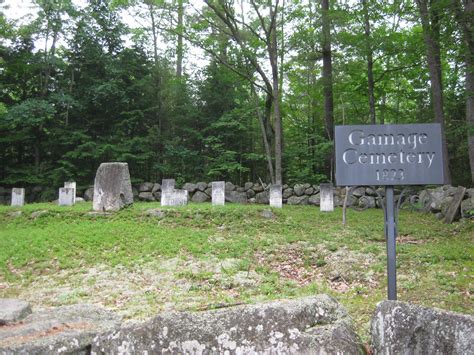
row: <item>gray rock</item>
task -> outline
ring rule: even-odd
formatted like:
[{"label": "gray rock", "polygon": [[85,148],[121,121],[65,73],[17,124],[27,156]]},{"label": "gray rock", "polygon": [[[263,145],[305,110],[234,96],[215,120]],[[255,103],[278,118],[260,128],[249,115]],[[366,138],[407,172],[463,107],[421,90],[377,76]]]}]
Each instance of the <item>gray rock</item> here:
[{"label": "gray rock", "polygon": [[34,313],[30,315],[19,324],[14,327],[0,327],[0,354],[46,354],[63,353],[88,354],[92,341],[98,334],[116,329],[120,324],[121,320],[117,315],[96,306],[80,304],[71,306],[66,306]]},{"label": "gray rock", "polygon": [[300,184],[296,184],[293,189],[294,190],[294,194],[297,196],[301,196],[303,195],[306,188],[305,189],[304,185]]},{"label": "gray rock", "polygon": [[284,184],[282,187],[282,190],[284,190],[288,188],[289,187],[288,184]]},{"label": "gray rock", "polygon": [[288,199],[289,197],[293,196],[294,192],[295,191],[291,188],[288,188],[283,190],[283,197],[284,199]]},{"label": "gray rock", "polygon": [[465,315],[393,301],[384,301],[378,304],[371,323],[371,333],[373,349],[375,354],[474,354],[474,317],[470,315]]},{"label": "gray rock", "polygon": [[248,199],[253,198],[257,195],[256,194],[254,190],[252,189],[250,189],[246,191],[246,194]]},{"label": "gray rock", "polygon": [[157,183],[154,183],[151,192],[155,195],[156,193],[161,191],[161,184]]},{"label": "gray rock", "polygon": [[308,187],[310,188],[305,189],[304,194],[310,196],[314,194],[314,189],[312,187]]},{"label": "gray rock", "polygon": [[94,187],[93,210],[98,211],[116,211],[133,203],[133,196],[128,167],[127,163],[114,162],[110,163],[102,163],[98,168],[95,179]]},{"label": "gray rock", "polygon": [[359,208],[360,207],[375,208],[376,206],[376,201],[375,197],[369,196],[363,196],[359,198],[357,203],[358,203]]},{"label": "gray rock", "polygon": [[153,188],[154,184],[150,182],[146,182],[139,184],[138,189],[139,192],[151,192]]},{"label": "gray rock", "polygon": [[311,184],[307,183],[304,183],[303,186],[306,190],[307,189],[311,187]]},{"label": "gray rock", "polygon": [[35,219],[49,214],[49,211],[47,210],[38,210],[40,211],[35,211],[31,213],[30,218]]},{"label": "gray rock", "polygon": [[207,190],[203,191],[209,196],[212,196],[212,186],[205,189]]},{"label": "gray rock", "polygon": [[[193,202],[195,202],[200,203],[205,202],[210,200],[210,197],[205,193],[200,191],[196,191],[191,200]],[[207,187],[207,184],[206,185]]]},{"label": "gray rock", "polygon": [[255,204],[256,202],[255,198],[250,198],[249,200],[248,198],[248,203],[251,204]]},{"label": "gray rock", "polygon": [[352,193],[354,196],[358,198],[365,195],[365,188],[363,187],[359,187],[355,189],[354,189]]},{"label": "gray rock", "polygon": [[246,204],[247,202],[247,196],[245,192],[230,191],[226,191],[225,200],[227,202],[237,203]]},{"label": "gray rock", "polygon": [[261,192],[265,191],[264,190],[263,186],[259,184],[258,185],[257,183],[253,185],[253,189],[256,193]]},{"label": "gray rock", "polygon": [[156,201],[160,201],[161,199],[161,195],[162,195],[161,191],[156,191],[158,192],[154,192],[153,195]]},{"label": "gray rock", "polygon": [[301,196],[290,196],[292,197],[288,198],[287,203],[289,205],[308,205],[309,197],[305,195]]},{"label": "gray rock", "polygon": [[5,325],[16,322],[23,319],[31,313],[31,308],[29,303],[25,301],[16,299],[0,298],[0,326]]},{"label": "gray rock", "polygon": [[236,190],[238,192],[246,192],[245,188],[241,187],[236,187],[235,191]]},{"label": "gray rock", "polygon": [[226,182],[225,185],[225,190],[226,192],[233,191],[234,191],[236,187],[235,186],[235,185],[230,182]]},{"label": "gray rock", "polygon": [[253,183],[251,182],[246,182],[244,185],[245,192],[246,191],[250,189],[252,189],[253,185]]},{"label": "gray rock", "polygon": [[377,197],[377,194],[375,190],[369,187],[367,188],[366,189],[365,194],[369,196]]},{"label": "gray rock", "polygon": [[85,199],[81,197],[76,197],[76,203],[80,203],[85,202]]},{"label": "gray rock", "polygon": [[139,193],[137,188],[136,187],[132,187],[132,194],[134,198],[134,199],[138,199]]},{"label": "gray rock", "polygon": [[207,183],[203,182],[198,182],[196,185],[197,190],[202,191],[200,192],[204,192],[207,189],[208,185]]},{"label": "gray rock", "polygon": [[164,313],[144,323],[123,325],[119,330],[107,332],[94,339],[91,351],[96,354],[123,353],[148,353],[152,348],[154,353],[207,354],[310,354],[358,354],[362,349],[358,338],[353,331],[346,311],[333,299],[326,295],[318,295],[297,300],[274,302],[264,304],[240,306],[203,312],[176,312]]},{"label": "gray rock", "polygon": [[22,215],[22,211],[10,211],[12,212],[8,212],[7,215],[10,217],[20,217]]},{"label": "gray rock", "polygon": [[166,217],[166,214],[163,210],[159,209],[149,209],[145,211],[145,215],[152,217],[156,217],[161,219],[162,218]]},{"label": "gray rock", "polygon": [[139,200],[142,201],[152,202],[155,201],[155,198],[152,192],[140,192],[138,196]]},{"label": "gray rock", "polygon": [[468,188],[470,189],[466,189],[466,195],[469,197],[474,198],[474,188]]},{"label": "gray rock", "polygon": [[197,189],[198,188],[196,184],[192,183],[186,183],[183,185],[183,189],[188,191],[190,193],[194,193]]},{"label": "gray rock", "polygon": [[265,210],[263,211],[262,211],[260,215],[264,218],[268,219],[272,219],[276,216],[275,215],[271,210]]},{"label": "gray rock", "polygon": [[255,198],[256,202],[256,203],[261,204],[269,204],[269,191],[267,190],[256,194]]},{"label": "gray rock", "polygon": [[308,203],[311,205],[319,206],[320,204],[320,193],[313,195],[308,199]]},{"label": "gray rock", "polygon": [[473,218],[474,216],[474,196],[471,196],[461,202],[461,214],[463,218]]}]

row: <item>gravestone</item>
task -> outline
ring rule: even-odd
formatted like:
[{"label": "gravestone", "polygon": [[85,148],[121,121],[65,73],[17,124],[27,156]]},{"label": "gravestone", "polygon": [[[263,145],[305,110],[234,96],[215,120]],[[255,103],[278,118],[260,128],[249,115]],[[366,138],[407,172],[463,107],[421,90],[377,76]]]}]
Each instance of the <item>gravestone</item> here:
[{"label": "gravestone", "polygon": [[68,188],[64,187],[59,189],[59,194],[58,205],[61,206],[72,206],[74,205],[75,197],[75,189],[73,188]]},{"label": "gravestone", "polygon": [[212,205],[218,206],[223,205],[225,205],[225,182],[223,181],[219,181],[215,182],[212,182]]},{"label": "gravestone", "polygon": [[[176,189],[169,193],[166,200],[166,204],[163,204],[163,202],[162,203],[162,206],[180,206],[187,205],[188,201],[188,191],[186,190],[176,190]],[[163,201],[163,194],[162,196],[162,201]]]},{"label": "gravestone", "polygon": [[25,197],[25,189],[23,188],[12,188],[11,201],[11,206],[22,206],[24,205]]},{"label": "gravestone", "polygon": [[162,189],[161,200],[161,206],[180,206],[188,204],[188,198],[189,194],[187,190],[181,190],[175,189],[175,179],[163,179],[161,189]]},{"label": "gravestone", "polygon": [[280,208],[282,208],[282,185],[278,184],[272,184],[270,187],[270,195],[269,202],[271,207]]},{"label": "gravestone", "polygon": [[333,188],[332,184],[321,184],[320,187],[320,211],[325,212],[330,212],[334,211],[334,203]]},{"label": "gravestone", "polygon": [[76,202],[76,182],[71,181],[69,182],[65,182],[64,184],[64,188],[72,188],[74,189],[73,198],[73,204],[77,203]]},{"label": "gravestone", "polygon": [[94,211],[117,211],[133,203],[133,195],[129,172],[127,163],[115,162],[109,163],[102,163],[99,167],[96,174],[94,185],[93,208]]}]

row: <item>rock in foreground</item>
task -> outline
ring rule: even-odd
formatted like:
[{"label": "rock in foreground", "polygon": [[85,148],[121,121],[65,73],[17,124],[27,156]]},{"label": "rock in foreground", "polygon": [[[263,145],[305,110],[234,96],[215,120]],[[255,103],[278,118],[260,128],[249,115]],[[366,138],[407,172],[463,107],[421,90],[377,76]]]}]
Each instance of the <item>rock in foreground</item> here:
[{"label": "rock in foreground", "polygon": [[378,304],[371,325],[372,346],[375,354],[474,354],[474,317],[440,310],[427,308],[396,301],[384,301]]},{"label": "rock in foreground", "polygon": [[121,319],[113,313],[92,305],[80,305],[64,306],[31,314],[20,323],[0,327],[0,354],[43,354],[64,353],[87,354],[93,338],[99,333],[109,331],[119,326]]},{"label": "rock in foreground", "polygon": [[0,326],[12,323],[20,320],[24,318],[31,313],[31,308],[28,302],[20,300],[14,299],[0,299]]},{"label": "rock in foreground", "polygon": [[145,323],[124,325],[120,330],[112,331],[97,337],[92,344],[92,352],[97,354],[116,353],[179,353],[184,354],[286,353],[297,353],[358,354],[360,350],[358,338],[351,329],[346,311],[333,299],[325,295],[321,295],[290,301],[282,301],[256,305],[239,306],[225,309],[195,313],[181,312],[164,313]]},{"label": "rock in foreground", "polygon": [[112,162],[114,163],[102,163],[99,167],[96,174],[94,185],[93,208],[96,211],[117,211],[124,207],[133,203],[133,196],[129,172],[127,163]]}]

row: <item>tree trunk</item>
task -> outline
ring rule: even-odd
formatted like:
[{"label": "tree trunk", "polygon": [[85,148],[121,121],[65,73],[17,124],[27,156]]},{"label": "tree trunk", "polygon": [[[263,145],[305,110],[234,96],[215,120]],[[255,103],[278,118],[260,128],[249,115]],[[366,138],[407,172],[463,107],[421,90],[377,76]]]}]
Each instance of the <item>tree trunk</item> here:
[{"label": "tree trunk", "polygon": [[368,7],[367,0],[362,0],[363,7],[364,21],[364,28],[366,44],[367,67],[368,83],[369,112],[369,115],[371,124],[376,124],[376,120],[375,101],[374,89],[373,64],[373,54],[371,42],[371,32]]},{"label": "tree trunk", "polygon": [[468,149],[470,165],[471,180],[474,184],[474,25],[472,20],[474,16],[474,2],[471,0],[463,0],[464,8],[461,4],[461,0],[453,0],[456,16],[462,30],[463,38],[466,47],[465,60],[466,70],[465,79],[465,89],[466,111],[466,120],[468,132]]},{"label": "tree trunk", "polygon": [[268,44],[268,50],[271,66],[272,73],[273,95],[274,120],[275,138],[275,184],[282,184],[282,126],[281,119],[280,96],[279,79],[277,41],[277,28],[276,24],[277,14],[277,8],[273,9],[270,5],[270,18],[273,19],[271,28],[269,29],[270,33],[270,38]]},{"label": "tree trunk", "polygon": [[251,85],[251,90],[254,97],[256,110],[262,134],[267,162],[269,174],[272,184],[275,184],[275,179],[273,166],[272,159],[271,149],[266,131],[264,119],[259,107],[258,97],[255,91],[254,85]]},{"label": "tree trunk", "polygon": [[[423,32],[423,36],[426,49],[426,55],[430,78],[431,86],[432,102],[434,114],[434,121],[441,125],[444,173],[445,183],[451,183],[451,176],[449,166],[449,159],[447,147],[447,143],[445,133],[445,122],[443,104],[443,92],[441,72],[440,47],[439,42],[439,36],[438,9],[431,9],[431,17],[426,0],[416,0],[419,9]],[[431,7],[439,7],[439,4],[435,4]],[[437,3],[437,0],[432,1]]]},{"label": "tree trunk", "polygon": [[157,38],[157,31],[155,19],[153,6],[152,3],[148,3],[148,5],[150,16],[152,26],[153,46],[154,61],[155,65],[158,61]]},{"label": "tree trunk", "polygon": [[184,13],[183,0],[178,0],[178,18],[177,31],[178,35],[177,42],[177,57],[176,74],[178,78],[182,78],[183,64],[183,38],[182,34],[183,28],[183,15]]},{"label": "tree trunk", "polygon": [[322,23],[323,41],[322,45],[323,67],[323,84],[324,106],[324,115],[325,127],[328,139],[332,141],[334,133],[333,104],[332,75],[332,60],[331,47],[330,30],[329,7],[329,0],[321,0],[322,12]]}]

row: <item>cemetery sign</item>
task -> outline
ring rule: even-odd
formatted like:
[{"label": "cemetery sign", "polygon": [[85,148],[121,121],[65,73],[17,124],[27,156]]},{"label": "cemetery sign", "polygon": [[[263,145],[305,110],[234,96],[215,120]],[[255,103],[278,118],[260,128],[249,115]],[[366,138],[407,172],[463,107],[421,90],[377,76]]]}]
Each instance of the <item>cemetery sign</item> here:
[{"label": "cemetery sign", "polygon": [[354,186],[381,185],[385,186],[385,193],[383,197],[387,253],[388,300],[397,300],[396,281],[396,248],[397,222],[395,204],[394,185],[444,184],[441,124],[407,124],[405,125],[352,125],[335,127],[335,143],[336,183],[340,186]]},{"label": "cemetery sign", "polygon": [[444,184],[441,138],[441,129],[439,124],[407,124],[405,125],[359,125],[337,126],[335,130],[336,144],[336,183],[341,186],[370,185],[407,185]]}]

